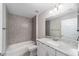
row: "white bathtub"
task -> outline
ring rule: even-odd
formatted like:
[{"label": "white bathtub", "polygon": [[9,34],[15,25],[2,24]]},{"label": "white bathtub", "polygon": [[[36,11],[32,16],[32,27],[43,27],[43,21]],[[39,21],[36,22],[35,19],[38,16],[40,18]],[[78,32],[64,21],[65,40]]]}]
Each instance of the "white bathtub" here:
[{"label": "white bathtub", "polygon": [[28,41],[24,42],[13,44],[8,47],[6,51],[5,56],[21,56],[29,51],[29,47],[33,46],[37,47],[33,44],[36,44],[32,41]]}]

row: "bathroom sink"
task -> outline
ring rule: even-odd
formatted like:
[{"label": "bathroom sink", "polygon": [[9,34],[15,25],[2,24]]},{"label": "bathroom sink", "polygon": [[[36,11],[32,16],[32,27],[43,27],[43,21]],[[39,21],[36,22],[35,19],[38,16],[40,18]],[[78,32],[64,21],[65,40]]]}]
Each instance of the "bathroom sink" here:
[{"label": "bathroom sink", "polygon": [[67,47],[70,48],[70,46],[65,43],[61,41],[57,41],[51,40],[53,41],[48,41],[47,43],[54,46],[58,47],[63,49]]},{"label": "bathroom sink", "polygon": [[73,56],[78,55],[78,50],[77,49],[72,47],[72,45],[70,45],[67,43],[61,40],[56,41],[51,38],[44,38],[37,40],[53,48],[66,54],[71,55]]},{"label": "bathroom sink", "polygon": [[52,41],[48,41],[47,43],[55,46],[59,46],[60,45],[56,42]]}]

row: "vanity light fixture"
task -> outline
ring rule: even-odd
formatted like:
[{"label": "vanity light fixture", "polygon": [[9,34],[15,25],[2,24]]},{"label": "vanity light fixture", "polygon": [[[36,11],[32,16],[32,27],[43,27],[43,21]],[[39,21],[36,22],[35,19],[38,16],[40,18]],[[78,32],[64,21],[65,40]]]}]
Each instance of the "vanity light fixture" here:
[{"label": "vanity light fixture", "polygon": [[49,12],[49,13],[53,13],[53,10],[52,10],[50,11]]},{"label": "vanity light fixture", "polygon": [[56,7],[52,10],[48,12],[51,13],[53,13],[53,10],[55,9],[57,13],[59,9],[59,6],[62,4],[60,3],[59,3],[54,6]]},{"label": "vanity light fixture", "polygon": [[62,3],[57,3],[59,4],[55,4],[57,5],[55,6],[58,12],[59,7],[61,4]]}]

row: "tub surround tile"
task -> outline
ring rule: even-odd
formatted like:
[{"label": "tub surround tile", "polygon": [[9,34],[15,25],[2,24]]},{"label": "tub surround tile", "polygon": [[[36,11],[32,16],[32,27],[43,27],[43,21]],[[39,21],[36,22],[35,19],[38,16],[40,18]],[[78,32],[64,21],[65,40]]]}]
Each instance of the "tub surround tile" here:
[{"label": "tub surround tile", "polygon": [[26,41],[30,41],[32,37],[31,32],[32,34],[32,23],[31,19],[29,19],[25,17],[18,16],[9,14],[8,19],[8,41],[9,45],[17,43]]}]

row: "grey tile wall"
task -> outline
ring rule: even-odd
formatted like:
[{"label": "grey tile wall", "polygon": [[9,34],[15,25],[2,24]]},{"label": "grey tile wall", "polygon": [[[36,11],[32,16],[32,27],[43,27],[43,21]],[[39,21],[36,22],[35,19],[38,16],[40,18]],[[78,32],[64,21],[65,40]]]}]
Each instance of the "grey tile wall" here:
[{"label": "grey tile wall", "polygon": [[32,20],[24,17],[13,15],[9,14],[8,19],[8,42],[9,46],[11,44],[13,44],[17,43],[31,40],[32,36]]}]

